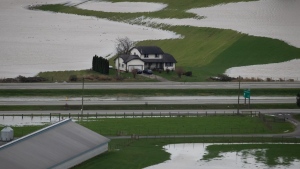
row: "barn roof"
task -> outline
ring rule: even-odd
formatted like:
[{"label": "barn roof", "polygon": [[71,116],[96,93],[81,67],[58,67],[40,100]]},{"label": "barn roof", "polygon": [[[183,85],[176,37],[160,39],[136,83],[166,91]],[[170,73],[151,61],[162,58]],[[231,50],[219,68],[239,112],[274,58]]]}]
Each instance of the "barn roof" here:
[{"label": "barn roof", "polygon": [[0,164],[1,168],[16,168],[20,169],[25,168],[52,168],[56,167],[61,164],[69,161],[79,157],[95,149],[107,144],[110,140],[74,122],[70,118],[62,121],[35,132],[26,136],[13,141],[6,144],[0,147]]}]

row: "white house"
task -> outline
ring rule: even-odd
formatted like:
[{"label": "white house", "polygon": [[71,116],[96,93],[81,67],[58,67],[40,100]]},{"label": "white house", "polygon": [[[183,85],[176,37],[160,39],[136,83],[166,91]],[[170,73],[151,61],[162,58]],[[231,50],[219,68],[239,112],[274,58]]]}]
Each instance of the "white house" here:
[{"label": "white house", "polygon": [[120,70],[125,71],[130,71],[134,69],[138,69],[142,70],[147,69],[160,69],[165,70],[170,69],[168,70],[173,70],[175,69],[175,65],[177,62],[173,56],[169,54],[163,52],[160,47],[154,46],[137,46],[139,47],[134,47],[130,50],[130,54],[128,55],[121,55],[115,59],[115,67]]}]

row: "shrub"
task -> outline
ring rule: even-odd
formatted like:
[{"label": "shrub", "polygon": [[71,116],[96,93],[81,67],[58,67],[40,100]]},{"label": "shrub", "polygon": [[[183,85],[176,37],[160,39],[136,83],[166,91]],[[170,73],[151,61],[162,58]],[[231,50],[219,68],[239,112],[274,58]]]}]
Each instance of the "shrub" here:
[{"label": "shrub", "polygon": [[232,78],[225,74],[219,74],[221,75],[217,75],[219,76],[221,81],[231,81],[232,79]]},{"label": "shrub", "polygon": [[40,77],[30,77],[18,76],[16,79],[20,82],[26,82],[24,83],[29,82],[42,82],[47,80],[47,79]]},{"label": "shrub", "polygon": [[69,81],[74,82],[76,82],[78,80],[77,75],[70,75],[69,77]]},{"label": "shrub", "polygon": [[192,72],[190,71],[186,72],[183,74],[186,76],[192,76]]},{"label": "shrub", "polygon": [[170,71],[170,69],[166,69],[166,72],[169,73]]}]

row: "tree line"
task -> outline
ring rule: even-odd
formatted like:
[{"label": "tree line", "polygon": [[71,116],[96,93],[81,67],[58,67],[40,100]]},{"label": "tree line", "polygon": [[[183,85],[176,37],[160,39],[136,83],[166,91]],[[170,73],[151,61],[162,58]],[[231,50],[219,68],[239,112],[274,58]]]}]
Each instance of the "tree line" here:
[{"label": "tree line", "polygon": [[96,55],[93,57],[92,64],[92,70],[98,72],[102,74],[104,74],[108,75],[109,73],[109,61],[106,59],[102,57],[100,57]]}]

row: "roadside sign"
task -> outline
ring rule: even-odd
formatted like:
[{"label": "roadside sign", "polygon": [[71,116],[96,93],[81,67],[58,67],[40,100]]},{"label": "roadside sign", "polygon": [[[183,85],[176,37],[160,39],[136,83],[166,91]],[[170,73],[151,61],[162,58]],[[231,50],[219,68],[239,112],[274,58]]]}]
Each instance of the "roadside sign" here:
[{"label": "roadside sign", "polygon": [[250,89],[244,89],[244,98],[249,98],[250,100]]}]

